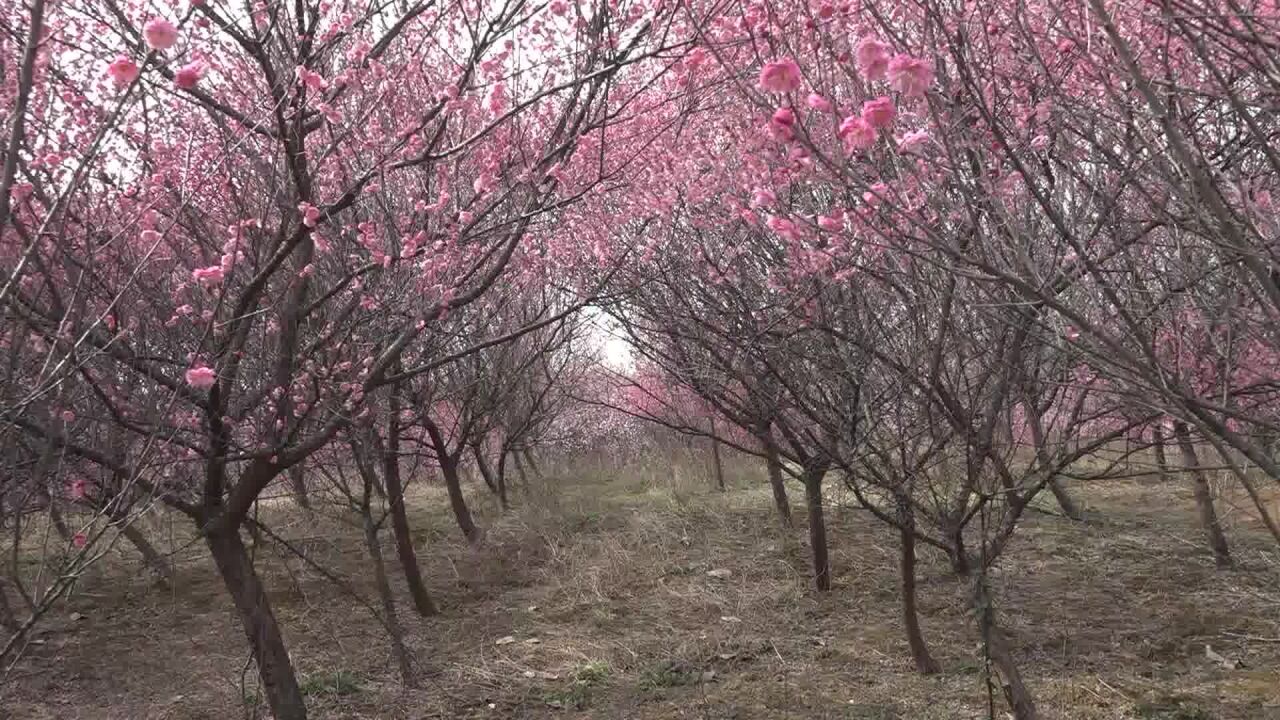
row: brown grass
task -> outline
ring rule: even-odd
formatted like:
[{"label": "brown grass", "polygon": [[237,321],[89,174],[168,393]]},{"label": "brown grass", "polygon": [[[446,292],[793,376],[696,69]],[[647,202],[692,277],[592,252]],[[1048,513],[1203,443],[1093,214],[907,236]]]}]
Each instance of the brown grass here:
[{"label": "brown grass", "polygon": [[[431,620],[414,617],[402,587],[396,586],[423,687],[402,690],[379,625],[368,610],[375,602],[359,537],[333,505],[309,515],[281,501],[262,508],[263,518],[316,562],[349,580],[360,600],[347,595],[297,558],[265,544],[257,550],[297,668],[309,689],[312,718],[767,718],[950,719],[987,717],[983,661],[966,608],[970,587],[950,576],[942,559],[924,551],[921,585],[924,632],[945,672],[928,678],[912,674],[898,615],[894,536],[833,492],[829,517],[836,586],[827,596],[809,590],[803,528],[783,533],[775,524],[762,480],[753,468],[738,469],[725,496],[685,466],[565,473],[515,495],[513,512],[500,516],[480,487],[468,488],[489,534],[479,550],[465,545],[437,488],[414,489],[411,512],[424,569],[444,614]],[[1280,718],[1280,565],[1276,547],[1242,512],[1226,518],[1239,570],[1215,571],[1197,530],[1189,490],[1130,481],[1076,489],[1098,518],[1082,525],[1041,513],[1028,517],[993,580],[1001,610],[1044,717],[1089,720],[1148,718],[1175,720]],[[237,620],[199,544],[178,549],[179,583],[172,592],[154,589],[127,552],[84,579],[73,598],[52,617],[0,696],[0,718],[218,719],[250,717],[256,684]],[[1205,646],[1243,665],[1232,670],[1206,659]],[[182,546],[185,527],[151,534]],[[724,580],[706,575],[716,567],[732,571]]]}]

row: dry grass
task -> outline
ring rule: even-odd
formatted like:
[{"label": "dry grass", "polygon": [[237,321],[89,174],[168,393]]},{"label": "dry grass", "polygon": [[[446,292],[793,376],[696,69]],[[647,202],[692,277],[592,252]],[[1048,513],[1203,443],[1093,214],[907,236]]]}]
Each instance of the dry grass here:
[{"label": "dry grass", "polygon": [[[808,590],[804,530],[777,530],[761,478],[751,472],[734,473],[731,492],[720,496],[700,474],[663,470],[564,473],[515,497],[515,510],[500,516],[478,488],[469,488],[489,532],[483,548],[469,548],[455,528],[436,487],[414,490],[410,508],[424,568],[444,614],[423,620],[400,604],[423,687],[401,689],[385,641],[366,604],[375,604],[359,537],[334,508],[307,514],[281,502],[262,509],[264,519],[323,566],[350,580],[359,602],[294,557],[266,544],[257,551],[315,718],[768,718],[949,719],[987,717],[981,656],[966,608],[970,588],[950,576],[940,558],[924,554],[921,583],[923,624],[944,673],[928,678],[912,674],[898,618],[894,536],[834,497],[829,517],[836,588],[824,597]],[[1099,518],[1083,525],[1040,513],[1028,518],[994,580],[1000,607],[1045,718],[1280,719],[1280,564],[1274,544],[1240,514],[1227,518],[1239,570],[1216,572],[1199,538],[1189,492],[1135,482],[1078,489]],[[246,701],[257,697],[238,622],[198,544],[181,551],[178,588],[160,592],[138,575],[136,559],[123,558],[87,577],[11,678],[0,706],[4,718],[247,718]],[[1205,646],[1243,664],[1232,670],[1206,659]],[[722,580],[706,574],[719,567],[732,572]]]}]

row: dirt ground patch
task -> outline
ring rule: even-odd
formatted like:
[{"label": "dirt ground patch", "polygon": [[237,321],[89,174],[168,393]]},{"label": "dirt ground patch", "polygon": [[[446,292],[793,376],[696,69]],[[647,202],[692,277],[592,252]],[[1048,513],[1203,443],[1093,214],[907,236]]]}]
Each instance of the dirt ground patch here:
[{"label": "dirt ground patch", "polygon": [[[422,687],[404,691],[372,608],[376,601],[357,529],[320,495],[312,514],[278,501],[261,509],[272,528],[349,585],[344,589],[279,547],[265,543],[256,549],[314,718],[629,718],[939,720],[988,717],[983,658],[967,608],[970,586],[950,575],[942,557],[922,555],[921,609],[926,638],[945,671],[931,678],[913,674],[898,615],[895,536],[835,493],[829,512],[835,588],[824,596],[809,590],[804,529],[779,530],[758,476],[738,476],[724,495],[699,481],[653,472],[629,472],[594,478],[564,477],[515,494],[513,511],[500,515],[479,486],[468,489],[489,532],[481,548],[468,547],[449,518],[437,488],[414,490],[411,513],[424,572],[444,613],[428,620],[413,615],[403,587],[396,587]],[[1187,720],[1280,718],[1280,562],[1275,545],[1242,516],[1227,519],[1238,570],[1216,571],[1201,539],[1188,490],[1135,482],[1074,488],[1093,512],[1086,524],[1039,512],[1028,517],[992,580],[1000,613],[1045,718]],[[70,601],[47,623],[0,696],[0,717],[17,719],[222,719],[254,716],[257,690],[238,622],[204,554],[180,526],[151,529],[176,549],[177,587],[163,591],[139,574],[137,559],[123,556],[83,579]]]}]

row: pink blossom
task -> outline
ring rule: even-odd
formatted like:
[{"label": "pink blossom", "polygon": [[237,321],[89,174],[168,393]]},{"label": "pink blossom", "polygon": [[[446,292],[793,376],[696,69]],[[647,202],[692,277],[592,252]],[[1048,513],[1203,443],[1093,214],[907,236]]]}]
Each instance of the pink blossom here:
[{"label": "pink blossom", "polygon": [[873,146],[877,138],[877,130],[861,117],[852,115],[845,118],[841,123],[839,129],[839,135],[844,141],[847,149],[851,151],[868,149]]},{"label": "pink blossom", "polygon": [[777,201],[776,194],[771,190],[767,188],[756,188],[752,194],[751,206],[755,208],[770,207],[774,205]]},{"label": "pink blossom", "polygon": [[919,154],[927,144],[929,144],[932,140],[930,133],[924,129],[907,132],[898,142],[899,150],[904,153],[913,154]]},{"label": "pink blossom", "polygon": [[1037,150],[1041,150],[1048,146],[1050,141],[1048,137],[1044,135],[1039,135],[1032,139],[1030,144],[1031,148]]},{"label": "pink blossom", "polygon": [[888,64],[888,78],[891,86],[897,91],[908,97],[916,97],[923,96],[935,79],[933,61],[904,54],[896,54]]},{"label": "pink blossom", "polygon": [[185,90],[190,90],[194,89],[201,79],[205,70],[205,66],[203,62],[199,61],[194,61],[183,66],[176,71],[174,75],[174,84],[179,88]]},{"label": "pink blossom", "polygon": [[139,69],[137,65],[133,60],[126,56],[120,55],[113,62],[108,65],[107,73],[114,83],[117,88],[125,87],[132,83],[139,75]]},{"label": "pink blossom", "polygon": [[72,423],[76,420],[76,416],[74,412],[70,410],[64,410],[61,414],[61,419],[66,423]]},{"label": "pink blossom", "polygon": [[807,99],[807,103],[809,107],[820,112],[830,112],[834,110],[833,104],[825,97],[816,93],[810,93]]},{"label": "pink blossom", "polygon": [[789,58],[768,62],[761,68],[759,76],[759,85],[762,90],[776,94],[783,94],[791,92],[798,88],[801,82],[800,68],[793,59]]},{"label": "pink blossom", "polygon": [[684,66],[690,70],[695,70],[705,63],[708,56],[707,51],[702,47],[696,47],[688,53],[684,59]]},{"label": "pink blossom", "polygon": [[881,129],[888,127],[896,117],[896,110],[890,98],[883,96],[864,102],[861,112],[861,118],[874,128]]},{"label": "pink blossom", "polygon": [[323,76],[302,66],[298,66],[296,70],[298,76],[305,86],[314,91],[321,91],[327,89],[328,83]]},{"label": "pink blossom", "polygon": [[82,548],[86,546],[87,542],[87,536],[83,533],[77,533],[73,536],[72,541],[73,545],[77,548]]},{"label": "pink blossom", "polygon": [[818,217],[818,225],[823,229],[828,231],[835,232],[842,230],[844,225],[843,210],[837,208],[827,215],[822,215]]},{"label": "pink blossom", "polygon": [[888,44],[871,37],[861,39],[855,50],[855,60],[858,70],[867,81],[874,81],[884,79],[890,63],[890,48]]},{"label": "pink blossom", "polygon": [[321,215],[320,210],[310,203],[303,202],[299,204],[299,209],[303,216],[303,224],[307,227],[312,228],[317,225]]},{"label": "pink blossom", "polygon": [[770,118],[767,128],[770,135],[776,140],[782,142],[789,142],[794,139],[795,134],[793,129],[795,120],[794,113],[788,108],[779,108]]},{"label": "pink blossom", "polygon": [[560,16],[567,14],[569,7],[568,3],[563,0],[553,0],[548,7],[551,13]]},{"label": "pink blossom", "polygon": [[217,285],[223,282],[225,275],[224,269],[221,264],[202,268],[198,268],[192,271],[192,276],[195,281],[204,286],[208,287]]},{"label": "pink blossom", "polygon": [[768,227],[780,236],[786,239],[794,239],[798,234],[797,228],[794,222],[789,219],[778,216],[770,216],[766,223]]},{"label": "pink blossom", "polygon": [[82,499],[86,496],[87,484],[83,478],[76,478],[70,483],[69,494],[74,499]]},{"label": "pink blossom", "polygon": [[185,374],[185,378],[188,385],[198,389],[206,389],[211,387],[216,383],[217,377],[216,373],[212,368],[201,365],[187,370]]},{"label": "pink blossom", "polygon": [[144,25],[143,33],[146,44],[151,48],[157,50],[167,50],[177,43],[179,32],[176,26],[169,21],[161,18],[153,18]]}]

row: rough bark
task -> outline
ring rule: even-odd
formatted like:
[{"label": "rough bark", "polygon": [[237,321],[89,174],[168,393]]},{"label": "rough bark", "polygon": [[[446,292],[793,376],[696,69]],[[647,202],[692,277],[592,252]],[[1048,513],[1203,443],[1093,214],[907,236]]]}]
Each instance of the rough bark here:
[{"label": "rough bark", "polygon": [[1157,466],[1158,477],[1160,482],[1165,483],[1169,481],[1169,473],[1168,464],[1165,451],[1165,439],[1161,428],[1157,424],[1153,429],[1153,445]]},{"label": "rough bark", "polygon": [[386,455],[384,459],[384,482],[397,556],[416,610],[421,616],[433,616],[439,612],[426,587],[419,566],[405,507],[403,484],[401,480],[397,445],[389,441]]},{"label": "rough bark", "polygon": [[16,632],[20,629],[21,625],[9,601],[7,592],[2,582],[0,582],[0,627],[10,632]]},{"label": "rough bark", "polygon": [[823,503],[822,486],[825,470],[817,469],[805,470],[804,477],[808,529],[814,573],[815,586],[820,591],[829,591],[831,587],[831,577]]},{"label": "rough bark", "polygon": [[416,687],[409,651],[404,641],[404,634],[399,622],[393,594],[387,576],[384,560],[375,525],[367,505],[362,509],[365,543],[372,562],[375,582],[383,610],[385,625],[391,640],[392,654],[396,661],[404,686],[410,688]]},{"label": "rough bark", "polygon": [[497,473],[493,471],[485,457],[481,444],[474,444],[472,448],[473,455],[480,473],[485,483],[494,494],[498,497],[500,506],[503,511],[507,510],[508,504],[505,484]]},{"label": "rough bark", "polygon": [[522,451],[524,461],[527,466],[528,470],[532,473],[535,478],[543,479],[543,474],[536,462],[536,460],[531,449],[526,449]]},{"label": "rough bark", "polygon": [[311,509],[311,504],[305,480],[305,473],[303,468],[303,464],[299,462],[288,469],[288,475],[292,494],[295,501],[299,506],[305,509]]},{"label": "rough bark", "polygon": [[913,661],[918,672],[922,674],[935,674],[941,671],[940,665],[932,657],[923,636],[919,621],[917,603],[915,538],[914,531],[914,513],[907,501],[899,499],[900,540],[900,587],[904,626]]},{"label": "rough bark", "polygon": [[1202,526],[1205,532],[1217,566],[1221,568],[1232,567],[1232,562],[1227,541],[1216,512],[1205,472],[1201,466],[1187,426],[1181,420],[1174,423],[1174,432],[1186,469],[1190,472],[1193,483],[1193,490]]},{"label": "rough bark", "polygon": [[1055,478],[1049,481],[1048,486],[1059,505],[1064,515],[1071,520],[1080,521],[1085,517],[1077,504],[1062,484],[1059,479]]},{"label": "rough bark", "polygon": [[120,522],[119,527],[122,534],[137,550],[142,557],[145,565],[156,575],[159,582],[166,585],[173,580],[172,566],[164,556],[158,552],[135,523],[126,519]]},{"label": "rough bark", "polygon": [[307,714],[302,694],[277,622],[260,579],[236,530],[207,533],[206,541],[218,571],[237,609],[256,664],[266,700],[275,720],[306,720]]},{"label": "rough bark", "polygon": [[979,577],[976,582],[975,608],[980,636],[991,663],[996,669],[1002,693],[1016,720],[1035,720],[1038,716],[1034,701],[1018,670],[1008,639],[996,621],[995,610],[985,584],[985,578]]},{"label": "rough bark", "polygon": [[475,524],[462,491],[457,459],[446,455],[440,457],[439,462],[449,498],[451,508],[460,529],[470,543],[477,544],[483,540],[483,531]]},{"label": "rough bark", "polygon": [[717,490],[724,492],[726,488],[723,468],[720,450],[720,442],[715,435],[716,429],[714,418],[710,424],[712,438],[710,439],[714,478]]},{"label": "rough bark", "polygon": [[785,527],[792,527],[792,519],[790,507],[784,484],[782,466],[778,449],[771,438],[766,438],[763,443],[769,482],[772,490],[775,507],[781,524]]}]

